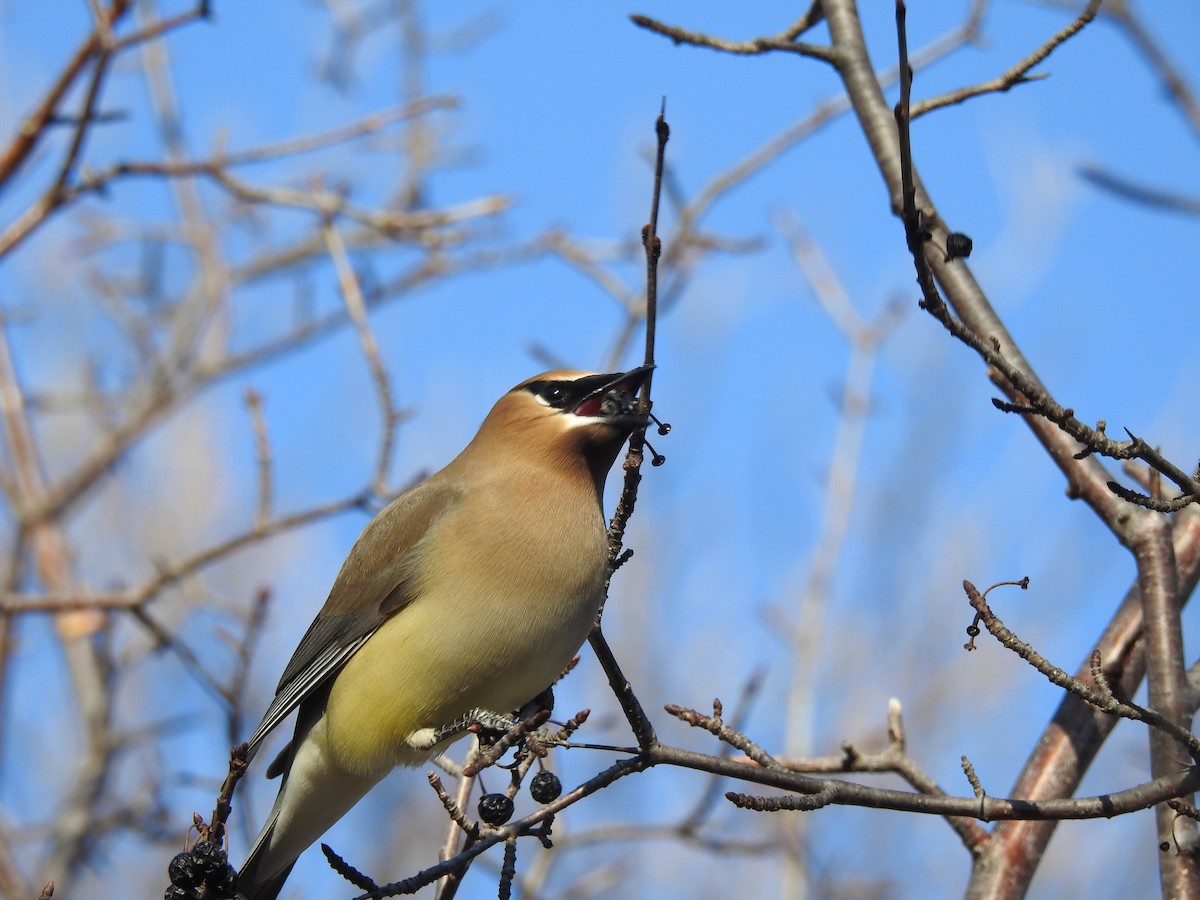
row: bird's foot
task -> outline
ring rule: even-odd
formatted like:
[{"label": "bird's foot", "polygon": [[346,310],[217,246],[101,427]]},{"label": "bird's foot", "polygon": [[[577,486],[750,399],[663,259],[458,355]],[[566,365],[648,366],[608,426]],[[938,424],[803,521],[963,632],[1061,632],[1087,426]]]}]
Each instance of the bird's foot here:
[{"label": "bird's foot", "polygon": [[424,728],[410,734],[407,739],[408,745],[418,750],[430,750],[442,742],[467,732],[472,726],[479,726],[485,730],[504,733],[516,726],[516,720],[509,716],[484,709],[477,708],[469,711],[452,722],[438,728]]}]

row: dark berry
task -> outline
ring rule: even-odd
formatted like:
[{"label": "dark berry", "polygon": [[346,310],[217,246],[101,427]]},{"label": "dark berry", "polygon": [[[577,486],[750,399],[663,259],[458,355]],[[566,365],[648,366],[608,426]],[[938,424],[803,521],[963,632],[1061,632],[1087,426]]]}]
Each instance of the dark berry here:
[{"label": "dark berry", "polygon": [[195,892],[175,885],[172,885],[167,887],[164,893],[164,900],[189,900],[189,898],[198,896]]},{"label": "dark berry", "polygon": [[192,854],[184,852],[176,855],[168,865],[168,874],[171,885],[177,887],[186,889],[197,886],[201,880],[201,876]]},{"label": "dark berry", "polygon": [[220,844],[202,840],[197,842],[192,848],[192,855],[200,866],[206,875],[216,872],[225,866],[227,862],[226,853]]},{"label": "dark berry", "polygon": [[497,826],[506,823],[512,816],[514,809],[513,800],[503,794],[495,793],[481,795],[478,805],[478,813],[481,820],[487,824]]},{"label": "dark berry", "polygon": [[235,900],[237,884],[237,874],[233,868],[224,864],[220,869],[208,875],[205,879],[206,896],[215,900]]},{"label": "dark berry", "polygon": [[948,235],[946,241],[946,256],[947,260],[970,257],[973,247],[973,243],[970,237],[962,233],[954,232]]},{"label": "dark berry", "polygon": [[550,803],[559,797],[562,792],[562,783],[556,775],[548,771],[543,771],[534,776],[530,784],[530,795],[537,802],[543,804]]}]

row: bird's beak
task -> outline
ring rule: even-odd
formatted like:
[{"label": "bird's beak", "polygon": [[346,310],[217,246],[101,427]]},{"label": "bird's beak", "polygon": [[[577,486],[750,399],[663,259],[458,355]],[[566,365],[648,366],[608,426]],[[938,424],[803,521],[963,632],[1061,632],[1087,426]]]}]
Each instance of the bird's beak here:
[{"label": "bird's beak", "polygon": [[601,376],[601,385],[584,397],[572,410],[575,415],[602,419],[605,423],[631,430],[646,426],[647,416],[636,411],[638,391],[655,367],[651,365],[644,365],[625,372]]}]

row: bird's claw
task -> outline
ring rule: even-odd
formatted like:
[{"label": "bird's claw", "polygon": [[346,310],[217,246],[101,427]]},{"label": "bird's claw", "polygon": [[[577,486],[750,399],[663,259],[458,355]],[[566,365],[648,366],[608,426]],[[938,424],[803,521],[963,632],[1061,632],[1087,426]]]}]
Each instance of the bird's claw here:
[{"label": "bird's claw", "polygon": [[449,723],[438,728],[423,728],[408,736],[407,743],[416,750],[430,750],[441,743],[469,731],[474,725],[486,730],[504,733],[515,727],[517,723],[512,717],[485,709],[475,708]]}]

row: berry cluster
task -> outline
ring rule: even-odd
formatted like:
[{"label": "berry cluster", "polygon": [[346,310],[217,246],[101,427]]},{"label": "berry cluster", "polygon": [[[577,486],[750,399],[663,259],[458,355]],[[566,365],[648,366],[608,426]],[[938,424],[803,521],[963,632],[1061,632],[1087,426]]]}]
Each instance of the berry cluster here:
[{"label": "berry cluster", "polygon": [[[487,793],[480,797],[477,808],[479,817],[486,824],[496,826],[505,824],[511,817],[514,811],[514,804],[511,798],[501,793]],[[530,783],[530,794],[535,801],[542,804],[549,803],[561,796],[562,788],[560,780],[552,772],[544,771],[534,776]]]},{"label": "berry cluster", "polygon": [[190,851],[177,854],[168,865],[168,874],[171,883],[164,892],[164,900],[236,900],[237,873],[228,863],[226,852],[219,844],[203,840],[196,843]]}]

